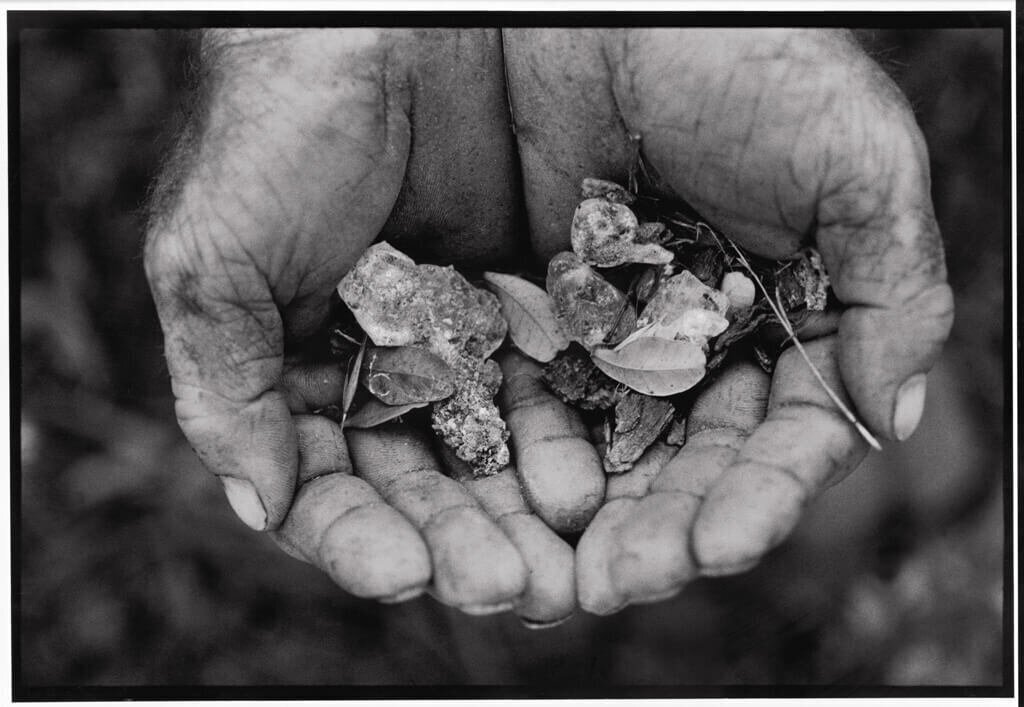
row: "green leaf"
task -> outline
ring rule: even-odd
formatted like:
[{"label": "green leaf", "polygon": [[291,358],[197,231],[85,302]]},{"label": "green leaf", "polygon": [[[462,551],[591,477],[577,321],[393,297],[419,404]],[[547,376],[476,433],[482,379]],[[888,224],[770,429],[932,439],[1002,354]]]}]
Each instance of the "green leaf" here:
[{"label": "green leaf", "polygon": [[513,342],[523,353],[539,362],[550,362],[558,352],[568,347],[569,341],[555,315],[553,300],[543,289],[532,283],[516,276],[486,271],[483,276],[492,291],[497,295],[504,315],[509,325],[509,333]]},{"label": "green leaf", "polygon": [[638,338],[615,349],[605,348],[596,349],[593,353],[593,363],[608,376],[638,392],[654,396],[668,396],[690,389],[705,376],[706,357],[700,345],[692,342],[649,337]]},{"label": "green leaf", "polygon": [[375,396],[388,405],[401,405],[425,403],[449,397],[454,391],[455,376],[448,364],[438,356],[424,349],[410,346],[396,347],[373,347],[368,350],[360,376],[360,382]]},{"label": "green leaf", "polygon": [[426,406],[427,402],[410,403],[402,405],[388,405],[375,398],[368,398],[366,402],[353,414],[343,422],[343,428],[368,429],[395,419],[407,413],[412,410]]}]

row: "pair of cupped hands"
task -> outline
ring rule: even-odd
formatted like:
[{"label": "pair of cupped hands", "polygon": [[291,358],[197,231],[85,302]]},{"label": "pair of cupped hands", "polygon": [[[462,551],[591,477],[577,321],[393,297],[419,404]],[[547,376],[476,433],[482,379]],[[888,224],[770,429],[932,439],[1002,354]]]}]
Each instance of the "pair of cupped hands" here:
[{"label": "pair of cupped hands", "polygon": [[[700,394],[687,420],[684,446],[658,446],[629,474],[609,479],[604,489],[573,485],[601,463],[580,417],[545,390],[535,364],[511,352],[500,359],[506,379],[499,400],[512,435],[513,465],[496,476],[472,480],[435,444],[429,430],[405,423],[345,431],[315,410],[342,398],[344,369],[298,356],[302,341],[323,328],[334,287],[371,243],[383,238],[422,261],[507,271],[543,263],[568,246],[569,226],[583,176],[625,181],[635,159],[635,135],[669,197],[682,198],[736,243],[761,256],[786,259],[810,242],[819,249],[841,308],[805,347],[822,374],[879,438],[901,441],[914,431],[924,404],[926,376],[950,330],[953,306],[930,197],[927,150],[905,98],[846,31],[774,29],[349,29],[222,30],[202,32],[191,116],[155,190],[144,263],[161,319],[179,424],[205,465],[221,479],[229,502],[245,524],[270,533],[289,554],[314,563],[352,593],[393,603],[429,591],[440,601],[473,614],[513,610],[530,626],[553,625],[579,608],[600,614],[673,595],[695,577],[744,571],[788,535],[808,500],[855,468],[868,449],[793,348],[784,353],[771,376],[752,364],[734,363]],[[558,479],[524,499],[516,476]],[[585,529],[574,549],[550,527]]]}]

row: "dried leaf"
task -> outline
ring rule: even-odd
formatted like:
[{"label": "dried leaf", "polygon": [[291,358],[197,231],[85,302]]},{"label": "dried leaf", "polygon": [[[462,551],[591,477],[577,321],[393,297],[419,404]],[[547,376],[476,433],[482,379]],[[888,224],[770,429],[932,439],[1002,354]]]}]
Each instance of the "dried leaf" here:
[{"label": "dried leaf", "polygon": [[415,409],[426,406],[428,402],[411,403],[400,405],[388,405],[375,398],[368,398],[365,404],[343,422],[343,428],[368,429],[395,419]]},{"label": "dried leaf", "polygon": [[715,287],[721,278],[725,267],[725,256],[720,249],[713,247],[705,247],[698,250],[688,269],[704,284],[710,287]]},{"label": "dried leaf", "polygon": [[441,400],[450,396],[454,391],[454,375],[449,365],[437,355],[418,347],[405,346],[401,347],[374,347],[369,350],[359,380],[372,394],[388,405],[403,405]]},{"label": "dried leaf", "polygon": [[[729,308],[729,301],[725,294],[704,284],[690,272],[685,270],[661,282],[656,292],[644,309],[637,322],[640,327],[653,323],[661,324],[676,331],[670,338],[684,336],[705,343],[708,337],[718,335],[728,327],[727,315]],[[716,316],[710,317],[702,313],[692,314],[692,310],[704,310]]]},{"label": "dried leaf", "polygon": [[610,473],[620,473],[631,469],[634,463],[661,434],[674,417],[675,410],[671,402],[662,398],[655,398],[630,391],[615,407],[615,425],[610,444],[605,451],[604,460],[605,470]]},{"label": "dried leaf", "polygon": [[665,440],[667,444],[675,446],[684,446],[686,439],[686,422],[687,418],[681,418],[673,421]]},{"label": "dried leaf", "polygon": [[607,375],[638,392],[655,396],[668,396],[688,390],[701,380],[705,374],[706,357],[700,345],[689,341],[677,341],[658,338],[639,338],[617,349],[600,348],[593,352],[593,363]]},{"label": "dried leaf", "polygon": [[355,396],[360,376],[360,372],[367,345],[367,339],[364,337],[359,349],[346,372],[346,379],[343,393],[342,410],[342,423],[343,425]]},{"label": "dried leaf", "polygon": [[603,410],[613,407],[626,391],[622,386],[608,377],[595,366],[590,356],[578,348],[571,348],[558,356],[543,369],[543,377],[551,391],[564,402],[584,410]]},{"label": "dried leaf", "polygon": [[780,294],[787,313],[805,307],[810,310],[822,311],[826,308],[829,285],[829,278],[818,252],[812,248],[807,248],[801,254],[799,259],[786,264],[775,276],[777,290]]},{"label": "dried leaf", "polygon": [[738,309],[730,310],[730,326],[714,341],[713,351],[721,351],[754,333],[770,318],[770,310],[765,306],[760,305]]},{"label": "dried leaf", "polygon": [[632,290],[638,303],[646,304],[654,294],[662,277],[663,268],[659,267],[649,267],[640,274],[635,281]]},{"label": "dried leaf", "polygon": [[544,363],[551,361],[557,353],[568,347],[569,341],[555,315],[553,300],[542,288],[524,279],[508,274],[484,272],[484,279],[499,299],[503,313],[509,325],[509,333],[514,344],[529,357]]}]

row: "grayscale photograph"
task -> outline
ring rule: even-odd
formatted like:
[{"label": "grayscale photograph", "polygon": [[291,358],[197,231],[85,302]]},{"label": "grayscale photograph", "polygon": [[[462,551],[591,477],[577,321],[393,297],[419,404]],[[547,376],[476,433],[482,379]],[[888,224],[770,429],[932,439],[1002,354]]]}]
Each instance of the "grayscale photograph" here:
[{"label": "grayscale photograph", "polygon": [[13,670],[15,699],[896,696],[1010,697],[1013,690],[1010,263],[1010,13],[487,13],[86,13],[8,12],[13,504]]}]

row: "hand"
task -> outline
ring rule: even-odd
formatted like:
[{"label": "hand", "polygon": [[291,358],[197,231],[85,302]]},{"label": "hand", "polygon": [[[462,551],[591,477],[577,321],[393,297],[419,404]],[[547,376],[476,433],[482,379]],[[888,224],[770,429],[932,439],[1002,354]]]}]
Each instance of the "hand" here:
[{"label": "hand", "polygon": [[[845,32],[784,30],[636,30],[609,31],[506,30],[505,47],[533,239],[545,255],[562,247],[581,175],[623,179],[632,155],[628,134],[641,135],[644,156],[674,196],[682,197],[727,236],[759,255],[783,259],[809,241],[819,248],[843,309],[836,334],[809,344],[806,349],[837,391],[845,390],[862,422],[883,439],[906,439],[916,426],[923,406],[925,378],[952,326],[952,299],[930,198],[926,148],[911,112],[898,90]],[[701,396],[688,422],[687,445],[666,464],[642,499],[611,500],[598,514],[577,547],[577,576],[582,608],[608,614],[630,602],[651,601],[671,595],[696,576],[737,572],[750,567],[792,530],[806,501],[854,468],[868,448],[825,395],[804,362],[792,350],[784,355],[771,379],[750,366],[736,366]],[[631,481],[609,482],[610,500],[618,483],[643,496],[652,466]]]},{"label": "hand", "polygon": [[[204,462],[222,480],[230,503],[242,520],[257,530],[270,530],[287,551],[324,569],[340,586],[360,596],[398,602],[428,589],[441,601],[473,614],[514,608],[525,621],[537,626],[564,619],[576,606],[572,549],[528,509],[511,469],[488,479],[457,484],[458,467],[436,457],[429,435],[403,424],[342,434],[336,425],[310,411],[340,399],[345,376],[339,368],[285,354],[322,325],[333,288],[375,237],[382,236],[418,260],[507,267],[522,250],[520,190],[497,31],[211,31],[203,36],[201,100],[178,150],[158,186],[146,250],[146,267],[165,336],[179,425]],[[603,494],[603,473],[577,416],[541,390],[528,364],[507,360],[504,405],[530,500],[556,528],[581,528],[596,511]],[[583,479],[578,484],[544,485],[555,473]]]}]

